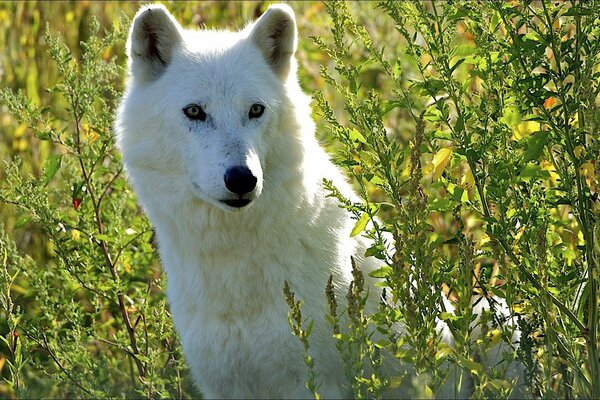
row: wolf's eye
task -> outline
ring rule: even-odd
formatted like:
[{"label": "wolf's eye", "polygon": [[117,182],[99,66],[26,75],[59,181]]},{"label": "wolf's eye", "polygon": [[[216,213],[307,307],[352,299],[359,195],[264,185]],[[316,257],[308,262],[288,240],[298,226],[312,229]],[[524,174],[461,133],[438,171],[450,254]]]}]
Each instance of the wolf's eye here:
[{"label": "wolf's eye", "polygon": [[253,104],[250,109],[249,112],[249,118],[251,119],[255,118],[259,118],[263,113],[266,107],[261,104]]},{"label": "wolf's eye", "polygon": [[184,114],[189,118],[193,120],[198,120],[205,121],[207,116],[207,115],[202,108],[202,107],[196,104],[190,104],[183,109]]}]

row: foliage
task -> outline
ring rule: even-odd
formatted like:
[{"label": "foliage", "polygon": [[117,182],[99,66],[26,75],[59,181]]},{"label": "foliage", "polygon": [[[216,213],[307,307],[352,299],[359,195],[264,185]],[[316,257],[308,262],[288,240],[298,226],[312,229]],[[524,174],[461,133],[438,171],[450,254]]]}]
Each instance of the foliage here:
[{"label": "foliage", "polygon": [[[61,151],[46,158],[40,178],[24,177],[20,172],[22,164],[17,158],[6,166],[7,183],[0,193],[0,200],[18,207],[23,213],[18,224],[37,224],[48,238],[53,260],[46,265],[23,259],[16,253],[14,243],[4,234],[0,247],[4,253],[4,275],[12,278],[2,282],[5,299],[3,307],[8,319],[8,330],[5,342],[10,351],[9,389],[21,397],[99,397],[110,396],[182,397],[189,387],[184,387],[180,374],[183,362],[162,296],[156,295],[160,288],[160,274],[153,260],[152,231],[137,209],[136,202],[123,176],[119,154],[113,149],[112,118],[119,96],[113,85],[114,77],[123,74],[114,57],[103,58],[109,49],[124,38],[127,21],[120,20],[111,31],[100,37],[98,21],[91,18],[89,39],[81,44],[81,56],[77,59],[60,39],[46,31],[44,39],[62,79],[50,89],[54,96],[61,96],[67,107],[61,112],[52,112],[33,103],[20,92],[2,90],[0,94],[11,113],[31,128],[38,139],[50,142]],[[11,298],[19,292],[26,296],[17,300],[26,304],[27,310],[14,304]],[[49,183],[55,179],[62,184],[50,188]]]},{"label": "foliage", "polygon": [[[371,275],[384,280],[385,291],[392,301],[371,316],[361,310],[344,325],[334,324],[334,333],[341,343],[342,355],[354,365],[350,381],[356,397],[379,397],[382,383],[392,388],[407,379],[378,373],[380,360],[371,354],[387,351],[399,362],[412,367],[418,377],[413,386],[416,396],[431,396],[449,380],[473,379],[476,397],[504,397],[510,393],[515,382],[501,371],[506,362],[488,369],[479,358],[501,341],[505,360],[518,359],[526,366],[529,390],[537,397],[600,397],[600,374],[598,360],[598,269],[600,234],[598,105],[600,98],[600,5],[595,2],[410,2],[380,1],[376,7],[393,25],[396,39],[376,42],[380,30],[369,31],[369,22],[353,15],[349,4],[335,1],[327,3],[332,39],[316,38],[316,43],[335,61],[335,69],[321,68],[325,81],[345,98],[345,122],[339,118],[321,93],[315,99],[335,138],[341,143],[336,160],[355,178],[364,202],[353,205],[325,181],[325,185],[358,220],[353,235],[361,231],[375,242],[366,254],[382,259],[382,267]],[[490,298],[492,312],[484,312],[475,323],[473,293]],[[445,320],[456,344],[450,348],[440,337],[437,321]],[[509,321],[517,321],[522,333],[518,349],[512,343],[514,324]],[[510,320],[499,318],[504,301],[508,306]],[[450,299],[456,311],[449,314],[445,297]],[[384,339],[377,341],[368,332],[382,332]],[[447,362],[460,373],[448,376]],[[361,299],[350,287],[348,298]],[[401,127],[408,125],[413,133],[406,134]],[[377,85],[363,84],[375,80]]]},{"label": "foliage", "polygon": [[[367,295],[358,270],[347,297],[348,310],[340,310],[329,284],[330,322],[355,397],[380,397],[389,389],[408,384],[416,397],[431,396],[449,380],[473,379],[476,396],[505,396],[513,389],[510,376],[472,356],[502,342],[506,360],[517,358],[525,364],[531,393],[540,397],[600,397],[598,361],[598,263],[600,251],[598,134],[600,5],[595,0],[576,2],[460,2],[294,3],[301,29],[308,25],[316,45],[300,40],[301,82],[316,95],[319,135],[330,140],[337,162],[353,176],[364,201],[355,205],[339,195],[329,181],[323,183],[357,219],[353,234],[365,234],[374,240],[366,255],[379,258],[383,266],[372,275],[382,281],[388,301],[374,314],[365,310]],[[118,153],[113,149],[112,118],[122,87],[126,19],[116,17],[120,11],[133,16],[137,3],[0,3],[0,108],[0,156],[9,162],[0,170],[0,338],[0,397],[190,397],[194,395],[163,295],[164,282],[152,242],[152,232],[124,178]],[[172,3],[168,6],[186,25],[239,26],[265,9],[264,2],[216,3]],[[512,326],[485,312],[479,327],[473,325],[473,291],[505,301],[522,333],[518,349],[511,344]],[[299,302],[288,291],[291,331],[304,343],[308,387],[318,396],[318,358],[308,358],[311,322],[302,320]],[[391,360],[415,371],[415,376],[385,376],[383,365]],[[446,321],[457,345],[450,347],[439,339],[438,320]],[[457,312],[449,314],[442,293],[452,302]],[[107,33],[99,28],[114,25]]]}]

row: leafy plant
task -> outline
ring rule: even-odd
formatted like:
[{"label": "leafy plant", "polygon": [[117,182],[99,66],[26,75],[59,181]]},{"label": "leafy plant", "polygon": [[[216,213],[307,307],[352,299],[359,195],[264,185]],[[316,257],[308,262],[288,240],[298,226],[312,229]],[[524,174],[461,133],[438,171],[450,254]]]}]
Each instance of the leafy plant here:
[{"label": "leafy plant", "polygon": [[[363,233],[375,241],[366,255],[381,258],[383,266],[372,275],[382,279],[391,302],[377,313],[348,321],[348,327],[334,325],[334,335],[345,344],[358,340],[361,331],[378,330],[389,339],[368,343],[360,353],[361,358],[381,348],[413,368],[419,379],[413,386],[416,395],[431,396],[451,380],[473,379],[475,396],[507,396],[514,388],[514,376],[501,372],[507,362],[488,368],[473,354],[488,354],[500,344],[506,361],[517,359],[527,368],[527,385],[534,396],[600,397],[598,346],[599,175],[598,105],[600,89],[600,7],[595,1],[579,2],[378,2],[376,8],[387,15],[394,29],[384,36],[367,21],[353,16],[348,3],[335,1],[325,4],[332,21],[331,40],[315,37],[316,44],[333,59],[335,71],[325,67],[320,71],[328,84],[343,97],[347,114],[337,117],[323,94],[315,96],[319,111],[340,143],[336,160],[354,177],[364,204],[350,204],[326,181],[325,185],[358,220],[354,234],[364,230],[371,219],[374,228]],[[352,384],[356,397],[382,394],[376,375],[350,378],[351,383],[363,378],[364,386]],[[476,317],[472,293],[489,299],[491,310]],[[454,348],[441,341],[438,320],[444,320],[455,341]],[[392,388],[407,380],[401,376],[384,381]],[[512,341],[518,324],[521,330],[520,347]],[[392,252],[384,239],[387,232],[395,238]],[[456,312],[448,312],[446,298],[450,300]],[[352,349],[344,346],[346,357],[352,358]],[[360,367],[353,372],[366,374]]]},{"label": "leafy plant", "polygon": [[21,93],[3,89],[0,94],[11,113],[32,129],[39,140],[49,142],[55,150],[45,161],[41,178],[23,176],[18,158],[6,166],[7,181],[0,190],[0,201],[13,205],[23,212],[18,224],[35,224],[44,231],[51,257],[45,265],[19,256],[13,241],[5,235],[0,236],[0,249],[4,278],[0,282],[3,314],[7,317],[3,342],[8,351],[8,388],[20,397],[103,397],[107,396],[182,397],[190,393],[191,387],[182,377],[184,366],[161,290],[162,278],[154,258],[151,229],[140,211],[123,175],[120,156],[113,148],[112,124],[114,111],[120,96],[114,82],[123,72],[115,57],[105,57],[113,46],[123,43],[128,23],[124,18],[115,24],[112,31],[100,35],[98,21],[91,19],[89,39],[81,43],[81,54],[79,58],[47,29],[44,39],[61,78],[49,91],[62,98],[66,107],[61,113],[36,105]]}]

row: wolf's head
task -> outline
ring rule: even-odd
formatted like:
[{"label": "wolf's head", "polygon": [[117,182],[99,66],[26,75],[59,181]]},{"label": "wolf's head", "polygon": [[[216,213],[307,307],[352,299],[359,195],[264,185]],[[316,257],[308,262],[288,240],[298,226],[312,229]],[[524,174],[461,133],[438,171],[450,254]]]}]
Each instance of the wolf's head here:
[{"label": "wolf's head", "polygon": [[138,12],[132,25],[127,46],[130,76],[126,93],[117,119],[118,141],[130,176],[139,194],[141,185],[148,191],[153,185],[156,191],[169,191],[174,196],[190,196],[228,211],[244,210],[261,195],[264,185],[264,172],[272,151],[278,138],[286,111],[286,87],[290,81],[297,86],[294,55],[297,41],[296,21],[293,12],[287,5],[272,5],[257,21],[239,32],[202,30],[198,31],[184,30],[162,5],[145,6]]}]

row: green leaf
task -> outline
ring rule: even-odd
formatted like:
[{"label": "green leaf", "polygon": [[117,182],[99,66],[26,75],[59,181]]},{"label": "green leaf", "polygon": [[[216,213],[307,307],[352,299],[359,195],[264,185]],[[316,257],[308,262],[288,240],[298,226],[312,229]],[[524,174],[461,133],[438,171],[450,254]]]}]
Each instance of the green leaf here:
[{"label": "green leaf", "polygon": [[314,320],[311,320],[307,328],[306,327],[305,335],[306,337],[310,336],[311,333],[313,329],[314,325]]},{"label": "green leaf", "polygon": [[483,370],[483,368],[481,364],[469,359],[462,356],[458,356],[458,364],[464,368],[470,371],[470,372],[479,376]]},{"label": "green leaf", "polygon": [[444,321],[455,321],[460,319],[461,317],[449,312],[441,312],[439,318]]},{"label": "green leaf", "polygon": [[43,186],[47,186],[51,179],[56,173],[60,167],[62,159],[62,155],[51,155],[46,161],[44,167],[44,173]]},{"label": "green leaf", "polygon": [[379,244],[377,244],[368,248],[365,252],[365,257],[368,257],[373,256],[379,259],[385,259],[385,257],[383,253],[384,249],[383,245]]},{"label": "green leaf", "polygon": [[539,165],[530,162],[525,165],[521,171],[519,176],[523,181],[527,181],[539,179],[548,179],[550,176],[549,172],[543,169]]},{"label": "green leaf", "polygon": [[460,59],[450,68],[449,73],[452,74],[456,68],[457,68],[466,60],[463,58],[461,59]]},{"label": "green leaf", "polygon": [[527,141],[527,148],[524,155],[522,162],[526,163],[530,161],[539,159],[542,153],[543,149],[547,142],[549,138],[549,133],[545,131],[541,131],[531,136]]},{"label": "green leaf", "polygon": [[94,238],[99,241],[109,242],[113,242],[114,240],[114,238],[108,235],[104,234],[96,234],[98,235],[94,235]]},{"label": "green leaf", "polygon": [[371,183],[375,185],[380,185],[384,184],[384,180],[379,177],[373,174],[368,180]]},{"label": "green leaf", "polygon": [[391,267],[387,266],[382,266],[382,267],[369,273],[369,276],[375,278],[385,278],[391,275],[393,271]]},{"label": "green leaf", "polygon": [[503,116],[498,120],[510,127],[515,126],[521,122],[521,117],[518,106],[509,106],[503,109]]},{"label": "green leaf", "polygon": [[19,216],[16,222],[15,223],[14,228],[17,229],[23,226],[31,220],[31,215],[27,214],[22,214],[24,215]]},{"label": "green leaf", "polygon": [[395,108],[410,108],[410,105],[406,104],[406,102],[401,100],[393,100],[395,101],[385,100],[387,101],[382,101],[381,112],[381,116],[385,115]]},{"label": "green leaf", "polygon": [[435,138],[447,140],[452,140],[452,133],[449,131],[445,131],[437,130],[433,132],[432,137]]},{"label": "green leaf", "polygon": [[464,44],[456,47],[451,51],[451,57],[464,57],[469,56],[476,53],[477,52],[477,48],[471,45],[469,45]]},{"label": "green leaf", "polygon": [[350,237],[353,237],[357,235],[364,230],[366,226],[370,219],[369,214],[365,213],[363,213],[359,220],[356,223],[351,232]]},{"label": "green leaf", "polygon": [[349,133],[349,138],[353,141],[358,141],[358,142],[366,144],[367,143],[365,138],[364,137],[357,129],[353,128]]},{"label": "green leaf", "polygon": [[469,11],[465,8],[457,8],[455,12],[452,14],[448,15],[447,20],[450,21],[458,20],[463,19],[469,15]]},{"label": "green leaf", "polygon": [[450,198],[440,198],[442,199],[435,198],[430,204],[430,209],[433,211],[450,211],[456,206],[457,202]]},{"label": "green leaf", "polygon": [[438,361],[442,359],[446,358],[453,353],[453,348],[450,346],[444,343],[439,343],[441,344],[437,347],[439,348],[435,355],[435,360]]},{"label": "green leaf", "polygon": [[568,9],[562,16],[586,16],[591,14],[591,10],[588,9],[580,6],[573,6]]}]

